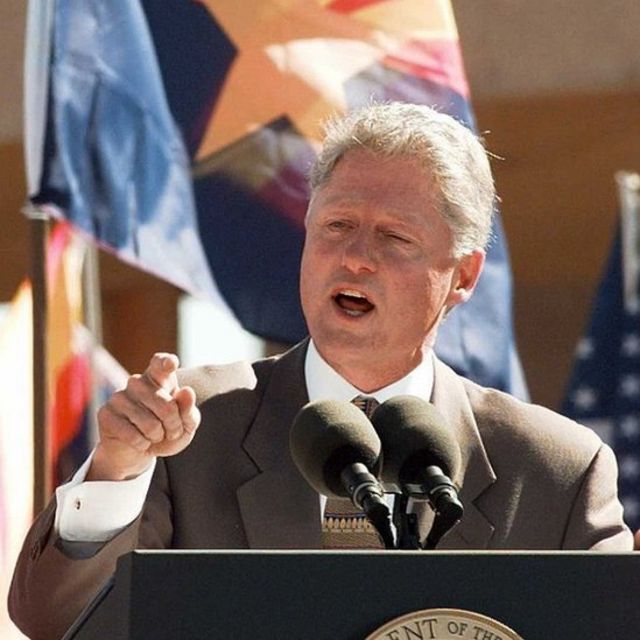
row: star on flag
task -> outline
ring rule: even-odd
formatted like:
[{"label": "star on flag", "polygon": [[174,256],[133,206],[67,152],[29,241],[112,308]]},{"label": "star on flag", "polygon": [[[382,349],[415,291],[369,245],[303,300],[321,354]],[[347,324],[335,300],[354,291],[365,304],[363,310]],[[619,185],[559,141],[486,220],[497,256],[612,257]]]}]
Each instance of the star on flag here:
[{"label": "star on flag", "polygon": [[626,357],[632,357],[640,355],[640,336],[636,333],[626,334],[623,338],[621,348],[621,354]]},{"label": "star on flag", "polygon": [[[249,134],[285,115],[299,133],[316,145],[321,138],[321,122],[337,112],[344,112],[349,107],[346,90],[348,80],[376,64],[419,75],[441,75],[446,83],[465,97],[469,94],[459,55],[455,22],[450,4],[441,0],[332,0],[283,0],[277,3],[242,3],[235,0],[201,0],[239,51],[225,80],[222,94],[215,107],[195,158],[200,161]],[[443,43],[449,42],[456,44],[443,55]],[[447,64],[448,54],[454,60]]]}]

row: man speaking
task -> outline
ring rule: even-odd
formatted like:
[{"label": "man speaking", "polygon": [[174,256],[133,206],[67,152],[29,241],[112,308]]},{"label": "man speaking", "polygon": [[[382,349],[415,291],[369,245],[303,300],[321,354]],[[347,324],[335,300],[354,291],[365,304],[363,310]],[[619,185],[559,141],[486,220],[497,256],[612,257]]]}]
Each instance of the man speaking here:
[{"label": "man speaking", "polygon": [[[460,463],[454,481],[465,509],[463,520],[438,545],[444,549],[575,549],[632,550],[632,536],[624,524],[616,491],[617,469],[613,453],[593,432],[544,408],[530,405],[462,378],[435,357],[433,347],[439,326],[453,307],[469,299],[482,271],[496,197],[485,149],[472,133],[453,119],[423,106],[395,103],[369,106],[329,125],[323,149],[311,173],[312,195],[308,210],[300,282],[302,304],[311,337],[278,358],[180,371],[175,355],[155,354],[144,374],[136,375],[98,411],[100,440],[92,456],[35,521],[16,566],[9,607],[16,624],[33,638],[58,638],[114,570],[117,557],[135,548],[322,548],[325,511],[333,507],[308,485],[290,458],[289,431],[296,414],[307,402],[327,399],[350,401],[361,395],[380,403],[403,394],[433,402],[460,448]],[[421,537],[429,532],[432,515],[421,503],[416,509]]]}]

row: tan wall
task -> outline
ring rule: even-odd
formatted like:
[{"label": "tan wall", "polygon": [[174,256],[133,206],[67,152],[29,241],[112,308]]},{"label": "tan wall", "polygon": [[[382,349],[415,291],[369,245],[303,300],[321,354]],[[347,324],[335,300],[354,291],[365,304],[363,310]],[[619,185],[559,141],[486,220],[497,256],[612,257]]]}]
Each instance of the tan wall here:
[{"label": "tan wall", "polygon": [[560,402],[570,369],[573,349],[586,323],[592,299],[609,250],[617,215],[617,196],[613,175],[619,169],[640,170],[640,96],[640,92],[625,94],[597,94],[479,101],[476,105],[480,130],[492,132],[485,137],[491,150],[506,159],[492,163],[501,196],[505,227],[510,247],[515,284],[515,314],[518,341],[533,399],[554,408]]},{"label": "tan wall", "polygon": [[102,262],[104,275],[109,284],[103,295],[104,314],[103,319],[104,342],[112,354],[131,372],[144,370],[152,353],[158,351],[175,352],[177,348],[177,304],[180,293],[176,288],[150,276],[130,271],[131,282],[126,285],[115,283],[113,276],[121,271],[109,268],[114,266],[115,259],[111,258]]},{"label": "tan wall", "polygon": [[537,95],[555,95],[607,91],[623,91],[640,88],[640,57],[637,52],[637,44],[640,37],[640,2],[634,0],[576,0],[452,0],[467,72],[475,99]]},{"label": "tan wall", "polygon": [[0,301],[9,300],[25,275],[29,265],[28,257],[29,251],[28,221],[19,213],[25,201],[26,188],[23,168],[22,145],[17,142],[0,144]]}]

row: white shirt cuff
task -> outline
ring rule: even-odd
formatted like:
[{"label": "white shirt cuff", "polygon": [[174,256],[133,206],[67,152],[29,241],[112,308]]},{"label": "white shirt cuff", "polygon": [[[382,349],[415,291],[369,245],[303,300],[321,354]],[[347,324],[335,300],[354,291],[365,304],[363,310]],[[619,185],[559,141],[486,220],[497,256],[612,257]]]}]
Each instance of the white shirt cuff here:
[{"label": "white shirt cuff", "polygon": [[155,467],[155,458],[148,469],[134,479],[119,481],[84,481],[89,469],[93,455],[93,452],[69,482],[60,486],[56,490],[57,508],[55,518],[55,530],[62,539],[67,541],[104,542],[112,539],[134,520],[141,513]]}]

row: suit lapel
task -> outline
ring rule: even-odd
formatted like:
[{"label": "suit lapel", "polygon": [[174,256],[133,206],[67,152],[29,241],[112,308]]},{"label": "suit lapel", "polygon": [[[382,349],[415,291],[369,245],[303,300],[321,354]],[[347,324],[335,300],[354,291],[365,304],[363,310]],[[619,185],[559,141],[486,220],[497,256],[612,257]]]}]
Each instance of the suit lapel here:
[{"label": "suit lapel", "polygon": [[318,495],[305,481],[293,463],[289,448],[289,430],[295,416],[308,399],[304,375],[304,362],[308,341],[304,341],[281,357],[273,366],[259,409],[243,444],[244,449],[258,467],[259,473],[239,488],[237,495],[250,548],[318,548],[320,544],[320,511]]},{"label": "suit lapel", "polygon": [[496,480],[496,476],[490,463],[477,426],[466,391],[460,378],[452,370],[435,358],[435,374],[434,378],[433,403],[454,431],[461,448],[462,460],[461,469],[454,481],[461,489],[459,494],[465,510],[462,520],[442,541],[437,548],[443,549],[486,549],[495,527],[475,504],[477,500]]},{"label": "suit lapel", "polygon": [[[258,468],[258,474],[240,487],[237,496],[250,548],[321,548],[320,509],[318,495],[301,476],[291,458],[289,447],[289,429],[297,412],[308,400],[304,374],[304,362],[308,341],[304,341],[285,354],[274,364],[258,411],[242,446]],[[461,469],[454,482],[461,487],[460,496],[465,508],[463,519],[439,544],[439,549],[485,549],[488,545],[495,527],[476,505],[476,500],[495,482],[496,478],[481,439],[465,389],[459,377],[448,367],[436,359],[433,396],[432,401],[454,431],[461,448],[462,460]],[[427,504],[419,504],[417,510],[421,531],[428,531],[433,519]]]}]

